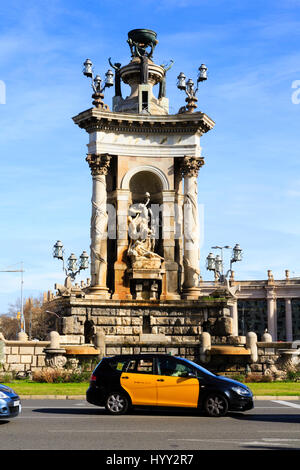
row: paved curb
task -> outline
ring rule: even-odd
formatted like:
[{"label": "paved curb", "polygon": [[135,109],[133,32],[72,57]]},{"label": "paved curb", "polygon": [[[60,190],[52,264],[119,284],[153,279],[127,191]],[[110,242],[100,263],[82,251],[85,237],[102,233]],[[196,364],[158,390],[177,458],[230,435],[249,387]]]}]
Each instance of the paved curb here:
[{"label": "paved curb", "polygon": [[300,400],[300,396],[277,396],[267,395],[265,396],[254,396],[253,398],[256,400],[289,400],[298,401]]},{"label": "paved curb", "polygon": [[32,399],[48,399],[67,400],[85,400],[87,396],[83,395],[19,395],[21,400]]},{"label": "paved curb", "polygon": [[[47,399],[68,400],[86,400],[86,396],[84,395],[20,395],[20,399],[24,400],[29,399]],[[287,400],[300,401],[300,396],[277,396],[267,395],[265,396],[253,396],[254,400]]]}]

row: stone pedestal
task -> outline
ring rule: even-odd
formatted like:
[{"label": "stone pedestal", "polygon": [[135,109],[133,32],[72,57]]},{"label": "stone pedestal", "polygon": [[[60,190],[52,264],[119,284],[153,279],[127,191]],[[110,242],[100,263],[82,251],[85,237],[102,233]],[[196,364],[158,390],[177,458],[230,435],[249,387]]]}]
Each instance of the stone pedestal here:
[{"label": "stone pedestal", "polygon": [[60,347],[60,336],[58,332],[52,331],[50,334],[50,346],[44,349],[46,355],[45,360],[46,365],[53,368],[59,368],[59,369],[64,367],[67,361],[65,354],[66,353],[66,349]]}]

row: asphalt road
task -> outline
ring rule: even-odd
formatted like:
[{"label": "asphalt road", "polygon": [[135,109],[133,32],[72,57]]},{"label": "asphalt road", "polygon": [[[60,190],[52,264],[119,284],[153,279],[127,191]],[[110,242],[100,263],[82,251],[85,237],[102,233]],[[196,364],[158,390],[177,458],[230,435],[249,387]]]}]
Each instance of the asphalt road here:
[{"label": "asphalt road", "polygon": [[281,400],[256,401],[254,409],[245,413],[232,413],[223,418],[210,418],[191,411],[137,410],[128,415],[116,417],[106,414],[105,410],[88,404],[82,400],[22,400],[22,413],[9,421],[0,421],[0,450],[7,450],[128,450],[166,450],[174,452],[188,450],[213,450],[300,449],[300,402]]}]

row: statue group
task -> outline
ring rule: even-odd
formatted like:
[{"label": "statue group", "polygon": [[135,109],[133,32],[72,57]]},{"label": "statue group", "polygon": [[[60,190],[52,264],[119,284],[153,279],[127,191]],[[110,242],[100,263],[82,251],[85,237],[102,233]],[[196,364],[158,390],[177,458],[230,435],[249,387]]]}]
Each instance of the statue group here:
[{"label": "statue group", "polygon": [[132,267],[160,267],[163,258],[155,252],[155,235],[154,231],[151,227],[151,220],[153,216],[151,209],[149,206],[150,202],[150,194],[146,191],[144,202],[132,204],[129,209],[129,218],[128,216],[129,224],[129,235],[130,241],[127,254],[131,261]]}]

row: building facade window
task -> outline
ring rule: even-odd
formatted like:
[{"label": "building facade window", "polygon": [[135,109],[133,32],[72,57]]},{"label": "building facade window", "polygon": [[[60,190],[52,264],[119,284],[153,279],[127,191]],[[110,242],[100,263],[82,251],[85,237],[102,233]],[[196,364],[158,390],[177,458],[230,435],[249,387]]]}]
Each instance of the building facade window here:
[{"label": "building facade window", "polygon": [[300,340],[300,299],[292,299],[292,320],[293,336],[293,340]]},{"label": "building facade window", "polygon": [[264,332],[267,327],[267,301],[263,299],[259,299],[257,300],[238,300],[238,325],[239,335],[245,336],[247,332],[254,331],[258,336],[259,341]]},{"label": "building facade window", "polygon": [[286,310],[285,299],[277,299],[277,340],[280,341],[286,341]]}]

